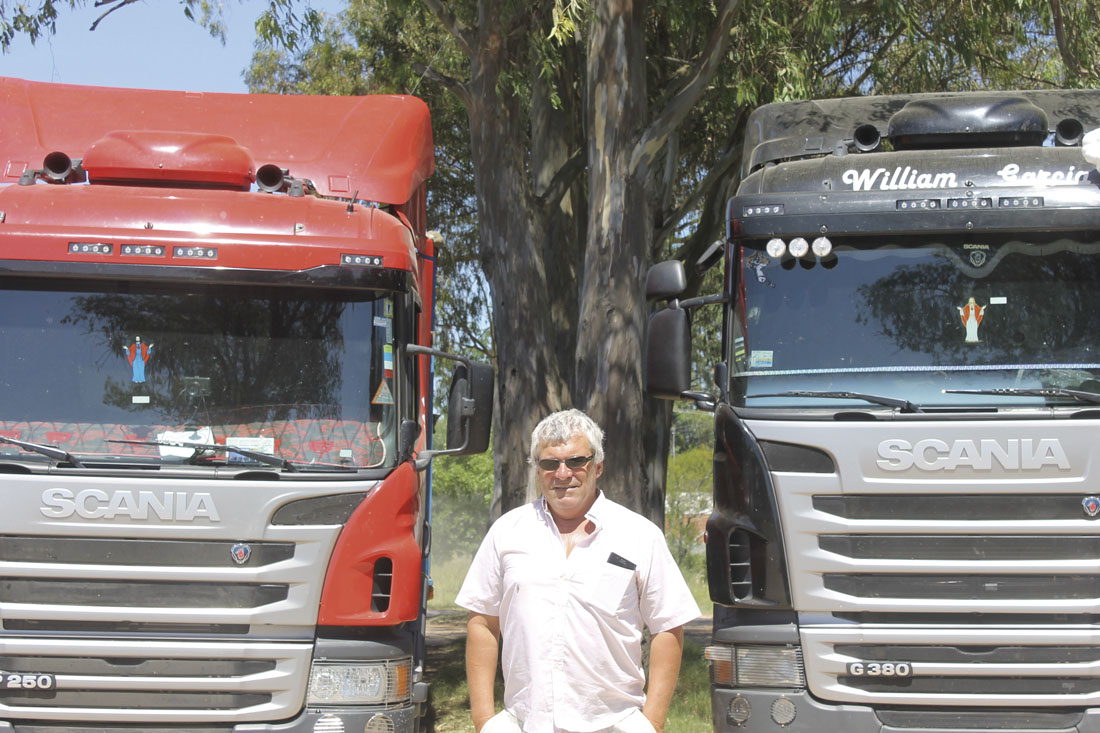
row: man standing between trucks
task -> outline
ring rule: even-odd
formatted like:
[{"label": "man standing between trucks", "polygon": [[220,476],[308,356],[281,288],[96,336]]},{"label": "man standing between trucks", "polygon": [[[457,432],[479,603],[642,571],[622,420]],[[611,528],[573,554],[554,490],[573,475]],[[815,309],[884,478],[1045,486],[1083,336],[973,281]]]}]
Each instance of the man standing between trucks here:
[{"label": "man standing between trucks", "polygon": [[[701,613],[669,551],[662,531],[647,519],[608,499],[595,484],[603,471],[603,431],[579,409],[549,415],[532,431],[530,453],[533,483],[541,495],[533,502],[508,512],[493,524],[477,553],[455,602],[468,609],[466,666],[473,721],[478,733],[649,733],[662,730],[681,665],[683,625]],[[504,710],[495,715],[494,691],[497,657],[503,639]],[[643,623],[651,633],[648,695],[641,660]]]}]

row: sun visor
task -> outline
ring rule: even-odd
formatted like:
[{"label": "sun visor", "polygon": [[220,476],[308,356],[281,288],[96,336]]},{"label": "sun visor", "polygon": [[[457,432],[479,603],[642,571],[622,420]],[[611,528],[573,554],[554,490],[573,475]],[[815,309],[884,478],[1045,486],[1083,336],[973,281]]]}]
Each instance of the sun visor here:
[{"label": "sun visor", "polygon": [[63,152],[74,159],[85,157],[92,144],[118,131],[152,131],[226,136],[245,149],[257,166],[271,164],[287,170],[293,178],[310,180],[321,195],[393,204],[405,204],[435,168],[429,110],[421,99],[397,94],[354,97],[230,94],[106,88],[36,82],[0,77],[0,118],[5,132],[0,137],[0,182],[16,183],[24,170],[39,168],[48,153]]}]

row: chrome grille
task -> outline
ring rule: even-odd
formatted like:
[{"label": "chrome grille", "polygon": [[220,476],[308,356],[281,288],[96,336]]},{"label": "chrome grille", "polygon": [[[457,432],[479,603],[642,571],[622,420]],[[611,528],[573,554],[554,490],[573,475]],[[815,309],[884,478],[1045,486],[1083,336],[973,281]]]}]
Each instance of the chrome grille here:
[{"label": "chrome grille", "polygon": [[[1100,630],[989,628],[803,628],[802,632],[808,684],[833,700],[896,704],[930,704],[1022,706],[1033,705],[1095,705],[1100,699],[1100,679],[1094,673],[1100,666]],[[878,662],[907,663],[911,669],[911,676],[853,675],[848,667],[850,662]]]},{"label": "chrome grille", "polygon": [[219,721],[232,714],[234,720],[260,720],[299,710],[302,699],[302,678],[309,666],[313,646],[308,643],[123,641],[75,639],[59,640],[4,639],[0,661],[6,671],[56,674],[56,690],[29,694],[0,688],[0,716],[31,717],[61,721]]},{"label": "chrome grille", "polygon": [[[301,512],[288,516],[296,523],[275,525],[271,520],[285,504],[306,502],[338,492],[361,498],[374,482],[272,481],[234,481],[187,477],[186,493],[204,496],[209,513],[200,516],[143,514],[120,499],[111,517],[90,510],[114,505],[93,502],[62,518],[46,500],[62,483],[91,496],[135,496],[144,491],[164,496],[183,487],[169,477],[105,474],[60,478],[47,475],[5,476],[5,510],[0,515],[0,669],[57,676],[54,693],[0,695],[0,718],[62,728],[85,726],[96,730],[223,726],[293,718],[304,706],[325,571],[341,528],[330,512]],[[351,502],[319,501],[324,507]]]},{"label": "chrome grille", "polygon": [[[1097,421],[1027,420],[940,421],[923,419],[890,423],[753,421],[748,424],[756,438],[812,446],[836,461],[833,473],[771,470],[780,515],[793,604],[799,615],[809,690],[820,699],[873,705],[878,709],[908,707],[1047,709],[1100,705],[1100,623],[1100,518],[1089,517],[1089,508],[1100,493],[1100,462],[1095,461]],[[976,457],[971,445],[1021,445],[1058,444],[1066,460],[1044,464]],[[923,440],[940,447],[905,469],[880,452],[887,441],[915,446]],[[912,676],[885,677],[853,674],[846,664],[874,660],[911,665]]]}]

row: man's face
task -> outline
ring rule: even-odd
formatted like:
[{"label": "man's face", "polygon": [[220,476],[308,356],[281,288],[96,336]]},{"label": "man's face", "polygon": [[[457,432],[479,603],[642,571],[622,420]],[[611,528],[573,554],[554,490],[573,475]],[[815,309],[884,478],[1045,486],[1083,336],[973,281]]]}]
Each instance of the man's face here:
[{"label": "man's face", "polygon": [[565,459],[591,456],[593,452],[586,437],[582,435],[575,435],[567,442],[555,445],[545,445],[538,451],[538,460],[559,459],[555,470],[545,470],[536,464],[536,483],[541,493],[545,498],[553,515],[561,519],[575,519],[584,515],[595,501],[597,494],[596,480],[602,473],[602,463],[589,462],[578,468],[571,469],[564,463]]}]

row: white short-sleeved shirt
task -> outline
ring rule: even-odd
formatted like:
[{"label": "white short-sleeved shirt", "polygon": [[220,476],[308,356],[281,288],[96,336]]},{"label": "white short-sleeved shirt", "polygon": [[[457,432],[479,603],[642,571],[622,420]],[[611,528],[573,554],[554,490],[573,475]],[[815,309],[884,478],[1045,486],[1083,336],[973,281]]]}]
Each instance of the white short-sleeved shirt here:
[{"label": "white short-sleeved shirt", "polygon": [[644,704],[644,672],[641,661],[642,624],[654,634],[676,628],[700,616],[699,608],[669,551],[663,533],[647,519],[606,498],[601,492],[586,516],[596,528],[594,533],[578,541],[567,558],[558,530],[542,498],[507,513],[493,524],[478,550],[455,602],[476,613],[500,617],[505,708],[523,722],[524,733],[583,733],[607,729]]}]

